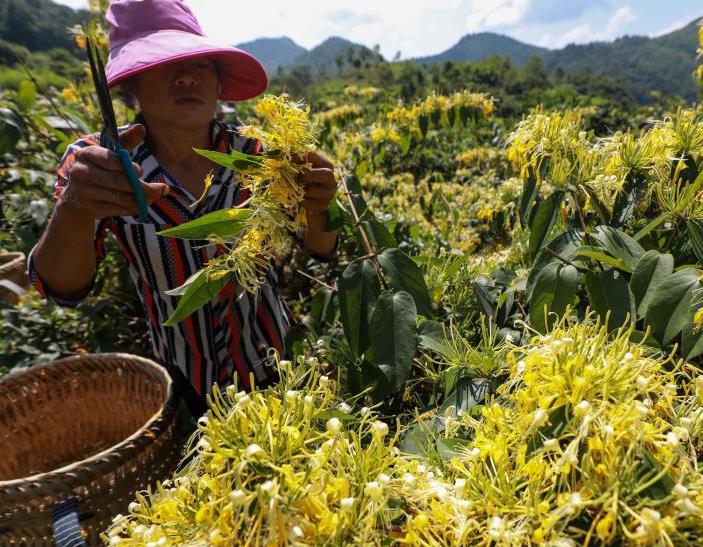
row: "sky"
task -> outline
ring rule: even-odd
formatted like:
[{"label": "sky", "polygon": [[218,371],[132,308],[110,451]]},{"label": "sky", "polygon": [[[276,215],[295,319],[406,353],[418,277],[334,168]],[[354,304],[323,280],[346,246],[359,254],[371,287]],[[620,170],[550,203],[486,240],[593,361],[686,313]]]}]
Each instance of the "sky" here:
[{"label": "sky", "polygon": [[[255,4],[260,9],[241,9],[243,3],[232,0],[187,0],[207,34],[220,41],[233,44],[249,41],[257,38],[287,36],[309,50],[331,36],[339,36],[370,47],[378,43],[385,58],[392,58],[399,50],[403,59],[435,54],[451,48],[464,34],[485,31],[501,33],[528,43],[549,48],[559,48],[571,43],[586,43],[594,41],[609,41],[624,35],[658,36],[677,29],[697,18],[703,18],[703,3],[699,0],[535,0],[350,0],[268,0]],[[73,7],[85,7],[88,0],[54,0]]]}]

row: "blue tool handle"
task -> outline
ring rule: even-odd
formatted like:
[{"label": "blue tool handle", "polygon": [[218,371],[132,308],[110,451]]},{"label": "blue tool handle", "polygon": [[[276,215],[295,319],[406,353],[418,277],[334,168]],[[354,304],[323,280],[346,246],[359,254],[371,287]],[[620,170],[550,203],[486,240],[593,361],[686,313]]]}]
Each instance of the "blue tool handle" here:
[{"label": "blue tool handle", "polygon": [[139,209],[139,220],[142,222],[147,222],[148,218],[147,213],[147,205],[145,192],[133,166],[129,152],[125,149],[120,148],[117,152],[120,158],[122,165],[126,172],[130,181]]}]

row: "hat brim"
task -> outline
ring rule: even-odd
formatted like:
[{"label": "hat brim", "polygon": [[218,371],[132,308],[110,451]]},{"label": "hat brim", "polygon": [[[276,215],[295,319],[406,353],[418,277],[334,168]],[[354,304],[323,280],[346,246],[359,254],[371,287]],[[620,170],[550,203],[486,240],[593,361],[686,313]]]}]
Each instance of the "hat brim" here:
[{"label": "hat brim", "polygon": [[253,56],[239,49],[229,46],[218,44],[205,37],[176,30],[163,30],[137,38],[111,52],[106,65],[107,84],[111,87],[139,73],[173,62],[204,56],[215,58],[219,68],[221,88],[220,99],[235,101],[246,100],[260,95],[268,86],[268,76],[262,64]]}]

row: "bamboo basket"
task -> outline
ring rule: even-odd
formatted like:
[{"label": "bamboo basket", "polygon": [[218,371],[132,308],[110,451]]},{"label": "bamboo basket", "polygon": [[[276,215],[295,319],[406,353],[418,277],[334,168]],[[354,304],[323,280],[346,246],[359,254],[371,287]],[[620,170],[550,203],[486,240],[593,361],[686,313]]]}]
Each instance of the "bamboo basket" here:
[{"label": "bamboo basket", "polygon": [[31,368],[0,381],[0,525],[0,545],[54,545],[53,510],[67,500],[74,500],[83,537],[89,545],[100,544],[99,534],[106,529],[116,514],[125,512],[135,493],[170,475],[179,460],[177,407],[172,382],[165,369],[152,361],[128,354],[113,353],[71,357]]},{"label": "bamboo basket", "polygon": [[5,253],[0,253],[0,281],[6,280],[15,286],[15,291],[0,284],[0,299],[15,305],[18,299],[17,288],[24,289],[29,286],[29,280],[26,273],[26,262],[24,253],[18,252],[9,252]]}]

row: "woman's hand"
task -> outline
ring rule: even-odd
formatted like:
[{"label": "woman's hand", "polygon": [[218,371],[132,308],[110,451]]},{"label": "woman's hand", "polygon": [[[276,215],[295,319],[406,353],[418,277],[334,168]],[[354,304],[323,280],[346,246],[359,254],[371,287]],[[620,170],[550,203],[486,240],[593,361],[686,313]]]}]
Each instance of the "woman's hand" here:
[{"label": "woman's hand", "polygon": [[309,152],[305,158],[305,162],[312,165],[312,168],[304,171],[298,176],[298,181],[305,186],[305,195],[302,205],[308,213],[315,215],[325,212],[336,194],[337,184],[334,171],[334,166],[331,161],[322,154],[318,152]]},{"label": "woman's hand", "polygon": [[326,231],[326,217],[325,213],[336,193],[337,183],[334,171],[334,167],[330,160],[320,153],[316,152],[309,152],[305,158],[305,162],[311,164],[312,168],[304,171],[298,176],[298,181],[305,186],[305,195],[302,205],[308,214],[307,228],[303,236],[303,249],[322,257],[332,256],[337,244],[338,230]]},{"label": "woman's hand", "polygon": [[[118,155],[102,147],[95,145],[83,148],[77,151],[70,171],[69,182],[63,189],[58,201],[58,205],[74,214],[95,219],[100,219],[111,216],[125,216],[137,214],[138,208],[132,188]],[[131,149],[144,139],[145,126],[137,124],[122,132],[120,137],[123,148]],[[148,183],[142,181],[148,204],[169,192],[168,185],[160,183]],[[141,175],[141,167],[137,164],[133,163],[137,176]]]}]

